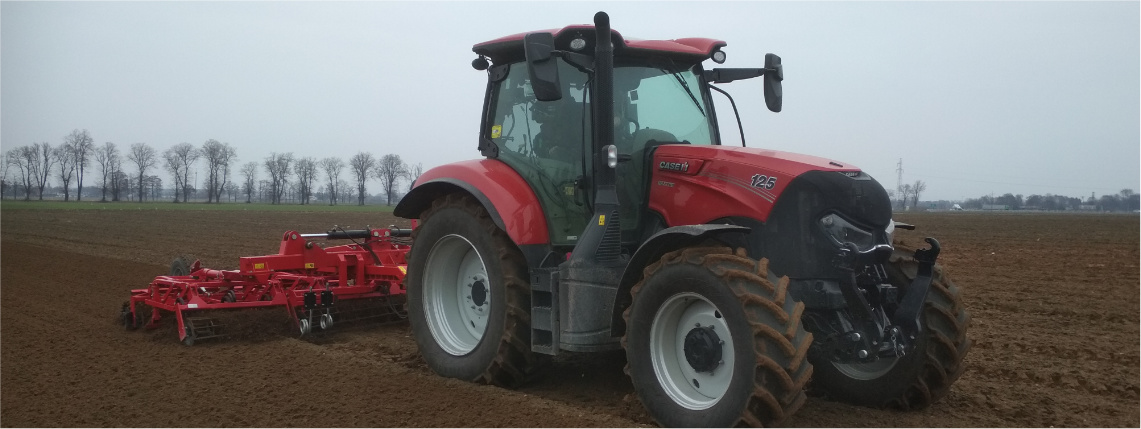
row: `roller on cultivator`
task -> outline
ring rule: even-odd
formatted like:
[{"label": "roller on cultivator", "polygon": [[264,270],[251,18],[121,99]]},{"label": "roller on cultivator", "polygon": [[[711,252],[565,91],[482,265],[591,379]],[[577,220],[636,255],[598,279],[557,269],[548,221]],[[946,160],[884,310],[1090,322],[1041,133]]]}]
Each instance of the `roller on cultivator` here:
[{"label": "roller on cultivator", "polygon": [[[364,315],[353,319],[376,317],[405,317],[401,310],[406,292],[404,283],[411,230],[391,227],[380,229],[348,230],[337,228],[324,233],[304,234],[289,230],[284,234],[277,254],[240,258],[239,270],[220,270],[201,267],[200,261],[175,260],[170,275],[158,276],[146,288],[132,290],[130,300],[123,305],[120,316],[125,328],[134,329],[144,325],[140,304],[152,307],[146,328],[157,328],[165,313],[173,313],[181,342],[192,346],[195,341],[225,336],[225,325],[212,318],[195,316],[209,310],[233,310],[274,307],[283,307],[301,336],[311,332],[314,327],[330,329],[335,321],[348,320],[346,308],[362,302],[374,303]],[[351,244],[323,247],[317,241],[350,240]]]}]

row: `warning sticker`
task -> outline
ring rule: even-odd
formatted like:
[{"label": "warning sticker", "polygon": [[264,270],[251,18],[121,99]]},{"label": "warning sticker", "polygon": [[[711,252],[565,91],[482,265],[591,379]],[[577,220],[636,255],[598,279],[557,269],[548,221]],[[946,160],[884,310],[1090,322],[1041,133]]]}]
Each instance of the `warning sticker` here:
[{"label": "warning sticker", "polygon": [[491,130],[491,138],[500,138],[501,136],[502,130],[502,126],[500,125],[494,125]]}]

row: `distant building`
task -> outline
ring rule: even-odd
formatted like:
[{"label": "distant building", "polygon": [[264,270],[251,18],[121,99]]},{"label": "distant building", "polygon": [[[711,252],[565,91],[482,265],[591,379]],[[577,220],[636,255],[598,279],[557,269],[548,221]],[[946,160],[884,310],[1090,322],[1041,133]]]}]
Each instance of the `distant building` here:
[{"label": "distant building", "polygon": [[993,204],[983,204],[982,206],[982,210],[1011,210],[1009,205]]}]

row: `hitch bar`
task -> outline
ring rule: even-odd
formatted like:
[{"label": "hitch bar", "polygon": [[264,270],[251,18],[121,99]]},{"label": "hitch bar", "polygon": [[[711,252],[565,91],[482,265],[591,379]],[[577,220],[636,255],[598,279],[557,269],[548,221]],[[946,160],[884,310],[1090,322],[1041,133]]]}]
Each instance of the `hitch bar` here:
[{"label": "hitch bar", "polygon": [[916,276],[913,280],[902,303],[895,313],[892,322],[896,325],[902,327],[908,339],[915,339],[922,328],[921,314],[931,285],[934,265],[941,248],[937,240],[928,236],[925,240],[931,247],[931,249],[917,249],[914,255],[919,264]]}]

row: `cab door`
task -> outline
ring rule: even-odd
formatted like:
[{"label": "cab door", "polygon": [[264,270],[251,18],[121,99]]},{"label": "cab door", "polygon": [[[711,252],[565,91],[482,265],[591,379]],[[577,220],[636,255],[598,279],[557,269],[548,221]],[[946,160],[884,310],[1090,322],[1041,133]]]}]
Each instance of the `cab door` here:
[{"label": "cab door", "polygon": [[537,195],[547,221],[552,246],[574,247],[590,215],[586,208],[587,194],[584,189],[584,154],[589,153],[589,105],[583,101],[586,75],[559,60],[559,71],[564,87],[562,100],[547,102],[538,101],[534,96],[527,74],[525,62],[499,66],[490,75],[494,78],[489,86],[487,108],[480,137],[496,146],[495,157],[512,167],[527,181]]}]

